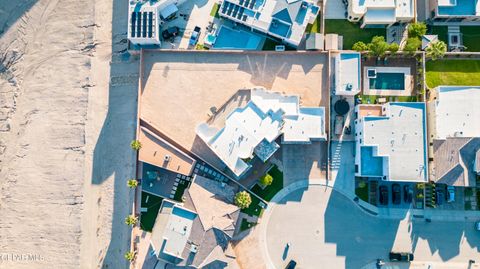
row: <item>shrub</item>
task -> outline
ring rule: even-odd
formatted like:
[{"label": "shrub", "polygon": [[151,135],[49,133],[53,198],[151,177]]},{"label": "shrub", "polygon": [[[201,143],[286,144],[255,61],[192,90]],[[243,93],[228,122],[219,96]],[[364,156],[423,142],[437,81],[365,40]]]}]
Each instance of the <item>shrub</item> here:
[{"label": "shrub", "polygon": [[271,185],[273,181],[273,177],[269,174],[268,173],[260,177],[260,181],[259,182],[263,187]]},{"label": "shrub", "polygon": [[124,256],[125,258],[126,259],[131,262],[132,261],[134,260],[135,256],[135,252],[131,251],[127,251],[129,252],[126,252]]},{"label": "shrub", "polygon": [[140,141],[136,140],[133,140],[130,145],[131,145],[131,148],[135,150],[137,150],[141,149],[142,145]]},{"label": "shrub", "polygon": [[408,29],[408,34],[409,38],[420,38],[424,35],[425,35],[427,31],[427,27],[425,23],[423,22],[416,22],[418,23],[413,23],[409,24]]},{"label": "shrub", "polygon": [[359,180],[358,187],[361,188],[365,188],[367,184],[366,183],[365,181],[361,180],[360,182]]},{"label": "shrub", "polygon": [[132,226],[133,226],[137,223],[138,219],[138,218],[133,215],[130,215],[126,217],[125,220],[125,224]]},{"label": "shrub", "polygon": [[382,36],[377,36],[373,37],[371,42],[368,46],[369,51],[370,51],[373,56],[380,57],[384,56],[389,46],[384,37]]},{"label": "shrub", "polygon": [[249,207],[252,201],[251,197],[249,193],[245,191],[241,191],[236,194],[234,199],[235,205],[237,205],[239,208],[244,209]]},{"label": "shrub", "polygon": [[405,51],[409,54],[413,55],[421,45],[421,43],[420,39],[416,38],[408,38],[406,44],[404,48],[404,52]]},{"label": "shrub", "polygon": [[359,41],[355,43],[352,47],[352,49],[359,52],[366,51],[368,50],[368,45],[361,41]]},{"label": "shrub", "polygon": [[127,182],[127,186],[133,189],[134,187],[135,189],[138,185],[138,181],[135,179],[129,179]]},{"label": "shrub", "polygon": [[429,57],[433,60],[436,60],[443,57],[444,56],[446,51],[447,51],[447,47],[445,43],[442,41],[435,41],[437,42],[432,42],[426,49],[427,57]]},{"label": "shrub", "polygon": [[399,49],[399,45],[396,43],[391,43],[388,48],[388,52],[389,51],[393,54],[395,54]]}]

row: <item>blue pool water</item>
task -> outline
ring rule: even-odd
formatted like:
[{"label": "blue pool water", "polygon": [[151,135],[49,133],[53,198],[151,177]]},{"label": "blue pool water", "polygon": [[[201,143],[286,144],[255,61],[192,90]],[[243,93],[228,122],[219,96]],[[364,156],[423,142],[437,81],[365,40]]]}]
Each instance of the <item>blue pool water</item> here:
[{"label": "blue pool water", "polygon": [[383,176],[383,159],[384,158],[380,157],[373,156],[373,147],[367,146],[362,146],[361,149],[361,174],[364,176],[379,176],[377,177]]},{"label": "blue pool water", "polygon": [[441,15],[455,15],[462,16],[475,15],[476,4],[478,0],[456,0],[456,5],[454,6],[444,6],[438,7],[438,14]]},{"label": "blue pool water", "polygon": [[214,49],[223,49],[246,50],[254,50],[259,49],[260,45],[262,42],[263,38],[255,34],[251,33],[241,30],[234,30],[225,26],[221,26],[213,46]]},{"label": "blue pool water", "polygon": [[174,207],[172,213],[173,214],[186,219],[193,220],[197,215],[194,213],[183,209],[178,207]]},{"label": "blue pool water", "polygon": [[403,73],[385,73],[377,72],[376,77],[377,78],[370,78],[369,81],[370,89],[381,90],[405,90],[405,74]]}]

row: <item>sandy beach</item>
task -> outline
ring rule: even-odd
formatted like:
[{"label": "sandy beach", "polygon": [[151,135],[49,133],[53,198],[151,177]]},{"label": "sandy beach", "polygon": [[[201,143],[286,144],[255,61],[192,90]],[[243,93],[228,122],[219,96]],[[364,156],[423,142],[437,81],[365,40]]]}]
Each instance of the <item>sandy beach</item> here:
[{"label": "sandy beach", "polygon": [[134,136],[138,71],[137,59],[125,53],[126,2],[117,1],[69,0],[32,0],[14,1],[0,0],[0,229],[0,268],[127,268],[128,264],[123,257],[129,246],[130,230],[122,221],[129,214],[133,193],[126,188],[125,181],[134,175],[135,154],[128,146]]}]

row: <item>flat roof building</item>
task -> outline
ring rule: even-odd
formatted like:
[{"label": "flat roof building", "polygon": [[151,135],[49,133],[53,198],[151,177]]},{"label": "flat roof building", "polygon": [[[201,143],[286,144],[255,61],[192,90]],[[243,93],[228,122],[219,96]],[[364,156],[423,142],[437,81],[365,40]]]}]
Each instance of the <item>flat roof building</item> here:
[{"label": "flat roof building", "polygon": [[[425,103],[409,102],[392,102],[381,105],[358,105],[356,108],[356,113],[358,117],[355,121],[355,139],[356,143],[355,170],[356,176],[367,177],[378,177],[384,180],[389,181],[426,182],[428,180],[427,175],[426,116]],[[374,106],[382,109],[370,109]],[[367,112],[364,113],[364,108]]]},{"label": "flat roof building", "polygon": [[219,12],[220,16],[249,27],[254,30],[264,33],[279,39],[288,44],[296,47],[300,44],[307,25],[314,23],[320,9],[313,1],[301,0],[224,0],[221,5]]},{"label": "flat roof building", "polygon": [[409,22],[414,19],[415,15],[414,8],[414,0],[349,0],[348,9],[348,20],[355,22],[361,21],[361,28],[374,25],[377,26],[389,26],[397,22]]},{"label": "flat roof building", "polygon": [[334,83],[334,91],[336,95],[346,95],[351,96],[355,95],[359,93],[361,88],[361,84],[360,80],[361,76],[361,69],[360,65],[361,61],[361,57],[360,53],[356,52],[342,52],[335,55],[334,60],[334,68],[335,72]]},{"label": "flat roof building", "polygon": [[430,136],[430,142],[432,146],[433,156],[430,167],[431,171],[430,174],[431,180],[440,183],[457,186],[476,186],[476,177],[478,170],[476,166],[479,163],[476,161],[480,151],[480,109],[478,105],[480,102],[480,86],[439,86],[432,91],[433,100],[428,103],[428,113]]},{"label": "flat roof building", "polygon": [[235,109],[227,118],[224,127],[220,130],[205,123],[197,126],[197,134],[239,179],[251,166],[247,161],[255,156],[266,162],[280,146],[274,141],[283,134],[282,143],[296,143],[309,144],[313,140],[326,140],[325,125],[325,111],[323,107],[299,107],[300,97],[295,95],[287,96],[274,92],[270,92],[262,88],[251,89],[251,99],[246,106]]}]

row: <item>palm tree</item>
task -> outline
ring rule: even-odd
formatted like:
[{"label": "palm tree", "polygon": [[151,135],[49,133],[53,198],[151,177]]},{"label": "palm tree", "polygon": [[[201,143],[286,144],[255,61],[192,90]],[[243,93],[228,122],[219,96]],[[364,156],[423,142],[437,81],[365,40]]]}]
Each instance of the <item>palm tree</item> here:
[{"label": "palm tree", "polygon": [[133,140],[130,145],[131,145],[132,149],[137,150],[141,149],[142,145],[140,141],[136,140]]},{"label": "palm tree", "polygon": [[126,257],[124,258],[131,262],[132,261],[134,260],[135,256],[135,252],[131,251],[127,251],[129,252],[126,252],[124,257]]},{"label": "palm tree", "polygon": [[127,186],[133,189],[137,187],[138,185],[138,181],[135,179],[129,179],[127,182]]},{"label": "palm tree", "polygon": [[437,42],[432,42],[426,49],[427,57],[431,58],[432,60],[436,60],[443,57],[446,51],[447,51],[447,47],[445,43],[442,41],[435,41]]},{"label": "palm tree", "polygon": [[126,217],[125,220],[125,224],[132,226],[133,226],[137,223],[138,219],[138,218],[133,215],[130,215]]}]

